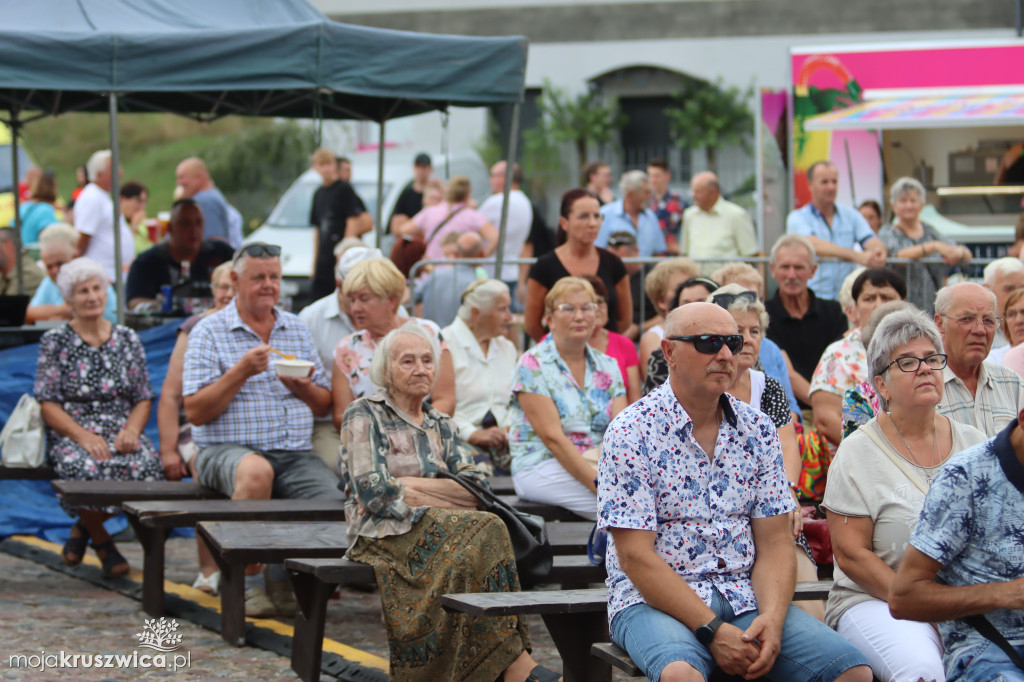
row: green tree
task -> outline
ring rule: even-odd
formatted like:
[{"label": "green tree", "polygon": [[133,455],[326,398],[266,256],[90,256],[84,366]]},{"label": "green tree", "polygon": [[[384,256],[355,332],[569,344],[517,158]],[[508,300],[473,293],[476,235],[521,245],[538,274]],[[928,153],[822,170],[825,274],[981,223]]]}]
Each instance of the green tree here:
[{"label": "green tree", "polygon": [[676,105],[668,107],[663,111],[669,122],[670,133],[675,145],[683,149],[706,149],[709,170],[716,171],[716,150],[730,144],[739,144],[747,153],[751,153],[750,139],[753,133],[754,117],[747,103],[754,95],[753,85],[743,90],[736,86],[725,86],[720,78],[716,83],[694,80],[687,83],[682,90],[673,95]]},{"label": "green tree", "polygon": [[566,142],[575,144],[580,163],[586,162],[587,156],[587,148],[589,143],[603,144],[612,142],[620,128],[625,124],[625,118],[614,103],[609,105],[601,102],[596,92],[588,92],[574,96],[570,95],[563,89],[555,87],[550,81],[545,81],[544,93],[539,103],[540,117],[540,130],[532,135],[537,141],[542,134],[545,139],[552,142]]}]

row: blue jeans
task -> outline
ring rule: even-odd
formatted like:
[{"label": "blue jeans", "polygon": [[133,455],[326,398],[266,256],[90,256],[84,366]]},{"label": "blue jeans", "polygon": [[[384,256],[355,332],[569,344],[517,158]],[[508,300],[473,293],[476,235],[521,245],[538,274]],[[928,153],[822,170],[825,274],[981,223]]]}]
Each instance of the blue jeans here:
[{"label": "blue jeans", "polygon": [[[974,650],[974,654],[965,656],[953,662],[948,678],[948,682],[1024,682],[1024,671],[1017,667],[997,645],[990,642]],[[1024,657],[1024,646],[1015,646],[1017,653]]]},{"label": "blue jeans", "polygon": [[[683,661],[691,665],[708,680],[716,664],[709,650],[700,644],[691,630],[673,617],[645,604],[637,604],[617,613],[611,624],[611,640],[627,652],[636,665],[644,671],[649,680],[658,681],[663,670],[670,662]],[[780,653],[766,678],[783,682],[830,682],[847,670],[858,665],[868,666],[866,658],[854,647],[828,627],[791,605],[787,613],[782,635]],[[728,603],[719,593],[715,591],[710,608],[723,620],[745,631],[757,615],[757,610],[736,616]]]}]

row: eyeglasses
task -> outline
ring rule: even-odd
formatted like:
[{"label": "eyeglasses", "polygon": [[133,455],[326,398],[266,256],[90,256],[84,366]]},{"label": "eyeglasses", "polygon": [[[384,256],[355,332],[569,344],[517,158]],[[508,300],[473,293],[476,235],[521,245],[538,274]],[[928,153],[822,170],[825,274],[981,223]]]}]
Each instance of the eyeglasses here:
[{"label": "eyeglasses", "polygon": [[947,354],[934,354],[924,358],[920,358],[912,356],[904,356],[897,358],[888,364],[882,371],[888,370],[894,363],[902,372],[911,373],[917,372],[923,362],[930,370],[943,370],[947,365]]},{"label": "eyeglasses", "polygon": [[258,258],[278,257],[281,253],[281,247],[277,245],[269,244],[262,242],[253,242],[244,245],[236,251],[233,261],[234,264],[241,258],[243,254]]},{"label": "eyeglasses", "polygon": [[744,301],[755,304],[758,300],[756,293],[752,291],[744,291],[739,293],[722,293],[713,296],[712,303],[721,307],[727,309],[737,300]]},{"label": "eyeglasses", "polygon": [[555,307],[555,311],[566,314],[575,315],[577,311],[581,311],[584,315],[596,313],[597,305],[593,303],[589,303],[578,306],[568,303],[563,303]]},{"label": "eyeglasses", "polygon": [[736,334],[727,335],[709,334],[702,334],[700,335],[676,336],[665,337],[669,340],[692,343],[696,351],[703,354],[715,354],[719,352],[724,344],[734,355],[742,349],[744,341],[742,335]]},{"label": "eyeglasses", "polygon": [[1002,323],[1002,319],[998,317],[993,317],[987,316],[979,317],[971,315],[959,317],[955,317],[947,315],[942,315],[942,317],[956,321],[960,328],[965,331],[973,330],[978,322],[980,321],[985,331],[993,331]]}]

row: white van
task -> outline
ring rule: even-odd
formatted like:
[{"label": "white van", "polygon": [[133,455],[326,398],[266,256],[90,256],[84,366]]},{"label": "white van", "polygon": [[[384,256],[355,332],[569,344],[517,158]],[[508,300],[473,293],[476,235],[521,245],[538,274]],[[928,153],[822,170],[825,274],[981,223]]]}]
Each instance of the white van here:
[{"label": "white van", "polygon": [[[321,176],[311,169],[299,176],[283,195],[264,224],[247,237],[246,241],[259,241],[281,245],[284,282],[281,294],[293,297],[293,309],[297,310],[310,302],[311,279],[315,255],[313,251],[314,229],[309,223],[313,194],[322,182]],[[412,178],[414,152],[385,150],[382,219],[386,226],[399,195]],[[350,157],[353,169],[351,184],[375,221],[377,208],[377,152],[362,152]],[[451,153],[448,160],[448,178],[463,174],[470,178],[474,199],[481,203],[489,194],[489,172],[476,152],[470,150]],[[445,178],[445,155],[433,154],[434,176]],[[371,245],[375,242],[372,230],[363,237]]]}]

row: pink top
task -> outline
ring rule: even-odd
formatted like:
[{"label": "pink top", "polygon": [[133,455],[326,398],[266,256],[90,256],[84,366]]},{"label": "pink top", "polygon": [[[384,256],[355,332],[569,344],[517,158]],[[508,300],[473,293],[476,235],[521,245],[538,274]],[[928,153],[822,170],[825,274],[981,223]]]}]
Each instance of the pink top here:
[{"label": "pink top", "polygon": [[1024,342],[1010,349],[1003,357],[1002,364],[1015,372],[1019,376],[1024,380]]},{"label": "pink top", "polygon": [[[479,211],[465,206],[465,204],[450,204],[444,201],[436,205],[424,208],[411,219],[423,232],[424,240],[430,240],[424,258],[426,260],[443,259],[444,255],[441,245],[445,236],[452,232],[460,233],[470,231],[479,232],[482,226],[489,221]],[[440,231],[431,239],[430,238],[436,229],[452,211],[461,207],[464,207],[442,227]]]},{"label": "pink top", "polygon": [[631,367],[639,367],[639,362],[638,355],[634,343],[626,337],[618,333],[609,331],[608,342],[605,353],[615,359],[619,366],[624,384],[628,386],[627,368]]}]

